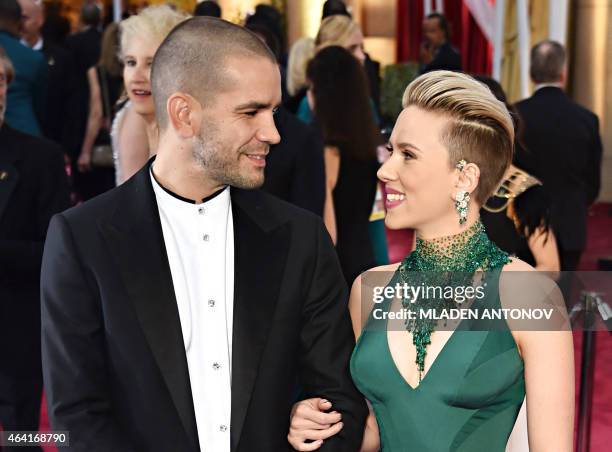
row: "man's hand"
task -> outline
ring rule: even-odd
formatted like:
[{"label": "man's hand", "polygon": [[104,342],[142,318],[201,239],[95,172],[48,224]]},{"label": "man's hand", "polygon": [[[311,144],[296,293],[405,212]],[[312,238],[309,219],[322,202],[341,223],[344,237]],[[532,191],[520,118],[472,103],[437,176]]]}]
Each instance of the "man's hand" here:
[{"label": "man's hand", "polygon": [[[338,433],[343,427],[341,420],[341,414],[335,411],[327,413],[332,407],[331,402],[320,398],[311,398],[295,403],[291,413],[291,419],[288,440],[292,447],[298,451],[313,451],[320,448],[324,440]],[[305,442],[309,440],[314,442]]]}]

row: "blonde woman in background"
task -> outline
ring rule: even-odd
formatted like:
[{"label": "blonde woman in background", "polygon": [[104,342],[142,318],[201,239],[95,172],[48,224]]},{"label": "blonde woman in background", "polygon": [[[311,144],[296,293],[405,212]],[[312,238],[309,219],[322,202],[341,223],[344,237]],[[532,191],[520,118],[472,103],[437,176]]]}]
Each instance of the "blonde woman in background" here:
[{"label": "blonde woman in background", "polygon": [[305,97],[307,89],[306,70],[308,63],[314,55],[314,40],[308,37],[304,37],[296,41],[291,48],[288,59],[287,76],[287,91],[290,97],[285,102],[285,107],[295,114],[300,103]]},{"label": "blonde woman in background", "polygon": [[150,71],[155,52],[165,38],[174,27],[188,18],[187,14],[176,11],[166,5],[145,8],[140,13],[121,22],[120,56],[123,62],[123,75],[128,101],[118,113],[114,120],[111,133],[115,165],[117,186],[122,183],[138,171],[156,151],[158,134],[155,118],[155,112],[150,83]]},{"label": "blonde woman in background", "polygon": [[[360,62],[366,73],[376,121],[379,122],[379,88],[380,82],[378,72],[378,64],[369,59],[364,50],[364,39],[363,34],[359,25],[349,17],[344,15],[334,15],[326,18],[322,21],[319,31],[315,39],[315,53],[326,47],[333,46],[338,46],[343,47],[347,50]],[[307,100],[303,99],[300,104],[297,111],[297,116],[305,122],[309,123],[313,121],[312,110],[312,106],[308,104]]]}]

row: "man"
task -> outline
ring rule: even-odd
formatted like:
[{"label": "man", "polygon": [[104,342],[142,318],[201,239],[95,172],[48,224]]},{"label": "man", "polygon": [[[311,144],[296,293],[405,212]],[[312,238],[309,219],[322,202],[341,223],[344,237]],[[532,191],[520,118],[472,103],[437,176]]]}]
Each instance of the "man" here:
[{"label": "man", "polygon": [[[72,54],[75,67],[74,85],[70,105],[73,115],[76,119],[72,125],[72,132],[70,136],[71,144],[68,151],[75,168],[85,134],[88,115],[89,97],[89,88],[87,76],[87,70],[96,65],[100,57],[101,47],[101,34],[99,28],[101,15],[99,7],[93,3],[83,4],[80,14],[80,31],[66,38],[66,46]],[[73,174],[78,175],[74,170]]]},{"label": "man", "polygon": [[213,17],[220,18],[222,13],[221,8],[216,1],[206,0],[196,4],[194,11],[194,16],[208,16]]},{"label": "man", "polygon": [[12,127],[27,134],[36,135],[42,135],[40,126],[44,113],[46,94],[47,70],[45,61],[42,55],[22,45],[19,38],[22,10],[17,0],[0,0],[0,44],[6,52],[14,67],[15,77],[8,90],[8,103],[9,107],[6,112],[6,122]]},{"label": "man", "polygon": [[445,70],[462,71],[461,57],[458,51],[452,47],[449,41],[449,27],[446,19],[441,13],[430,13],[423,22],[423,27],[424,41],[421,47],[421,73],[437,70]]},{"label": "man", "polygon": [[4,122],[4,114],[7,104],[7,86],[14,80],[12,66],[0,47],[0,343],[2,347],[2,358],[0,362],[0,427],[6,431],[38,431],[42,389],[40,346],[40,294],[39,290],[40,268],[44,241],[49,221],[52,215],[68,207],[68,189],[63,161],[63,152],[53,143],[17,131]]},{"label": "man", "polygon": [[272,115],[280,100],[280,75],[273,54],[255,35],[241,27],[215,18],[195,17],[176,27],[157,50],[152,67],[152,87],[160,136],[156,157],[125,184],[52,219],[43,260],[42,291],[43,370],[53,429],[70,431],[70,451],[288,451],[287,432],[295,385],[298,379],[307,396],[317,395],[332,400],[344,423],[343,433],[325,443],[323,450],[354,451],[359,447],[367,408],[348,375],[348,361],[354,345],[346,304],[347,292],[333,247],[320,218],[255,189],[263,184],[266,154],[279,139]]},{"label": "man", "polygon": [[43,120],[41,124],[44,136],[60,144],[66,149],[70,148],[69,134],[74,122],[78,120],[71,115],[70,99],[74,85],[75,70],[71,54],[63,48],[43,39],[41,32],[44,21],[43,6],[41,0],[19,0],[22,11],[21,43],[28,47],[43,54],[48,68],[48,86],[46,103]]},{"label": "man", "polygon": [[325,198],[325,185],[324,148],[322,138],[317,130],[301,121],[281,106],[275,116],[275,125],[281,137],[281,142],[270,147],[270,152],[266,158],[264,190],[282,199],[312,212],[322,217]]},{"label": "man", "polygon": [[598,119],[594,114],[571,100],[563,91],[567,75],[565,50],[559,43],[552,41],[543,41],[532,48],[530,74],[536,88],[533,96],[517,103],[516,107],[524,123],[524,134],[522,139],[527,151],[516,156],[518,165],[538,178],[551,195],[553,203],[551,207],[551,226],[555,233],[560,252],[561,266],[562,271],[572,271],[577,269],[582,252],[586,246],[587,216],[588,207],[595,201],[599,193],[602,149]]}]

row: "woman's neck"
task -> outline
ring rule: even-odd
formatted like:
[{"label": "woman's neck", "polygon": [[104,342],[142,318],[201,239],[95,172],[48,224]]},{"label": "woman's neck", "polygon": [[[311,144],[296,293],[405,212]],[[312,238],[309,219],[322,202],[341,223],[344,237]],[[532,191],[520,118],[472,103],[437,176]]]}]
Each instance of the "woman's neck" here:
[{"label": "woman's neck", "polygon": [[154,116],[150,117],[145,115],[144,117],[146,124],[146,132],[149,145],[149,156],[155,155],[157,151],[159,140],[159,134],[157,124]]}]

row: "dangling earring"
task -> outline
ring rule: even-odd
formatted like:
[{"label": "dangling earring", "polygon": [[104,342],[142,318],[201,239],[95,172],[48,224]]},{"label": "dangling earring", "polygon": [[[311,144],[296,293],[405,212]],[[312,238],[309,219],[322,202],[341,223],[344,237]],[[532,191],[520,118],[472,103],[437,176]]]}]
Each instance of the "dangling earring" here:
[{"label": "dangling earring", "polygon": [[[460,191],[456,193],[455,202],[455,208],[459,215],[459,224],[462,225],[466,222],[467,218],[468,210],[468,204],[470,200],[470,194],[466,191]],[[467,163],[463,158],[457,163],[456,167],[461,173],[467,164]]]},{"label": "dangling earring", "polygon": [[470,194],[466,191],[460,191],[456,193],[455,207],[459,215],[459,224],[462,225],[466,222],[467,218],[468,210],[468,204],[470,200]]}]

